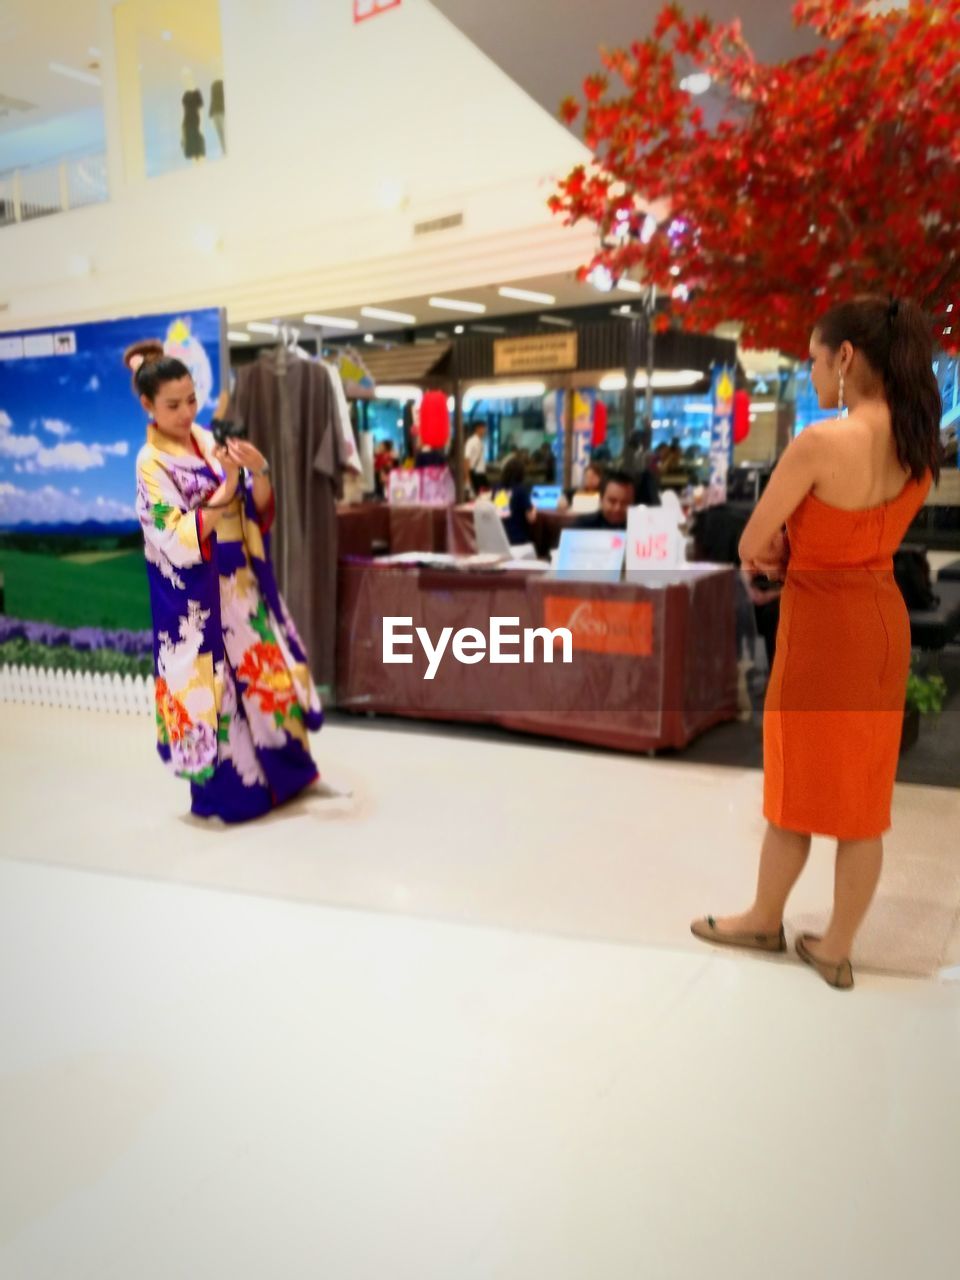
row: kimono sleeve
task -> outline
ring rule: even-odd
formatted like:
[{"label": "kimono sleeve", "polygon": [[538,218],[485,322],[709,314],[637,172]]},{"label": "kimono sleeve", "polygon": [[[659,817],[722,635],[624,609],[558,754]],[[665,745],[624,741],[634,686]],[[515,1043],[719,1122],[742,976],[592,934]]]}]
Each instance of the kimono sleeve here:
[{"label": "kimono sleeve", "polygon": [[199,510],[191,510],[185,507],[183,497],[162,465],[154,459],[146,458],[138,461],[137,478],[137,509],[145,539],[152,549],[178,569],[201,564],[206,559],[203,549]]}]

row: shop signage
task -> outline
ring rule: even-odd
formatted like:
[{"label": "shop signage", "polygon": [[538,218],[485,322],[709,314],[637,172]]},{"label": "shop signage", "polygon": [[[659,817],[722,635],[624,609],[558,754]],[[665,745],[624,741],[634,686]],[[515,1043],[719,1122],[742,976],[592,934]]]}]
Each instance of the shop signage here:
[{"label": "shop signage", "polygon": [[549,630],[567,629],[572,633],[574,650],[647,657],[653,654],[653,605],[647,602],[624,602],[576,597],[546,596],[544,604],[544,623]]},{"label": "shop signage", "polygon": [[666,507],[654,507],[638,506],[628,510],[626,565],[627,570],[661,569],[681,567],[685,561],[685,542],[678,528],[676,516],[672,510]]},{"label": "shop signage", "polygon": [[707,505],[715,505],[725,503],[727,499],[728,474],[732,463],[733,445],[734,385],[732,371],[724,366],[715,372],[713,382],[713,414],[711,427],[710,466]]},{"label": "shop signage", "polygon": [[353,0],[353,15],[355,24],[377,16],[400,6],[402,0]]},{"label": "shop signage", "polygon": [[495,376],[567,370],[576,369],[578,357],[578,337],[575,331],[518,338],[497,339],[494,343],[494,372]]}]

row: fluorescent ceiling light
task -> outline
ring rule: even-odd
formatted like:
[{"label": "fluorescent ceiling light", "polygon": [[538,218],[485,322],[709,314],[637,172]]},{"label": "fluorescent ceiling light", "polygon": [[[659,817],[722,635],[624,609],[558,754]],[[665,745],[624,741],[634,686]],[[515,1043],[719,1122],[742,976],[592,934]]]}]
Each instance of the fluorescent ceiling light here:
[{"label": "fluorescent ceiling light", "polygon": [[363,307],[360,312],[364,317],[405,324],[415,324],[417,319],[414,315],[373,307]]},{"label": "fluorescent ceiling light", "polygon": [[248,322],[247,329],[252,332],[274,336],[278,335],[280,331],[280,326],[276,324],[263,322]]},{"label": "fluorescent ceiling light", "polygon": [[468,388],[464,394],[464,402],[474,402],[480,400],[493,400],[531,398],[542,396],[546,390],[546,384],[539,381],[491,384],[480,384]]},{"label": "fluorescent ceiling light", "polygon": [[459,324],[454,327],[454,333],[459,335],[464,333],[464,326],[461,324]]},{"label": "fluorescent ceiling light", "polygon": [[[656,389],[679,389],[699,383],[705,376],[702,371],[692,370],[654,370],[651,386]],[[606,374],[599,382],[599,389],[606,391],[621,391],[625,389],[626,379],[623,373]],[[634,381],[634,388],[647,388],[647,371],[638,371]]]},{"label": "fluorescent ceiling light", "polygon": [[505,298],[531,302],[546,305],[553,305],[556,301],[556,297],[547,293],[502,286],[498,291],[499,295]]},{"label": "fluorescent ceiling light", "polygon": [[777,402],[773,401],[757,401],[751,403],[750,407],[751,411],[764,412],[776,411],[777,407]]},{"label": "fluorescent ceiling light", "polygon": [[638,294],[642,292],[643,286],[638,282],[628,279],[622,279],[617,282],[616,287],[618,290]]},{"label": "fluorescent ceiling light", "polygon": [[705,93],[710,89],[712,82],[711,76],[707,73],[695,73],[683,78],[680,82],[680,88],[694,96],[699,96]]},{"label": "fluorescent ceiling light", "polygon": [[538,317],[540,323],[565,328],[573,328],[573,321],[562,317],[556,316],[542,315]]},{"label": "fluorescent ceiling light", "polygon": [[485,314],[487,309],[484,304],[435,296],[429,299],[429,305],[434,308],[473,314]]},{"label": "fluorescent ceiling light", "polygon": [[228,331],[228,340],[237,343],[247,343],[252,340],[250,334],[248,333],[233,331]]},{"label": "fluorescent ceiling light", "polygon": [[508,330],[503,326],[484,324],[474,324],[472,327],[473,331],[494,334],[505,334]]},{"label": "fluorescent ceiling light", "polygon": [[359,322],[355,320],[318,314],[308,314],[303,317],[305,323],[317,327],[326,327],[347,330],[355,330],[359,328]]},{"label": "fluorescent ceiling light", "polygon": [[58,62],[50,62],[48,66],[50,71],[65,77],[73,79],[93,86],[100,87],[102,83],[100,77],[92,73],[67,66]]},{"label": "fluorescent ceiling light", "polygon": [[368,333],[365,334],[363,339],[366,344],[374,344],[374,338],[372,334]]},{"label": "fluorescent ceiling light", "polygon": [[413,385],[385,384],[377,384],[374,393],[376,399],[406,402],[411,400],[418,402],[422,399],[423,392],[421,388]]}]

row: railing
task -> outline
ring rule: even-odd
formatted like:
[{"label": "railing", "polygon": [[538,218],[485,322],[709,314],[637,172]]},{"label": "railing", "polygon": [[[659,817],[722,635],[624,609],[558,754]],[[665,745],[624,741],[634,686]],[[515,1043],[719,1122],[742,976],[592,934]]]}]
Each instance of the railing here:
[{"label": "railing", "polygon": [[0,174],[0,227],[63,212],[88,205],[106,202],[109,198],[106,155],[101,153],[78,157],[69,157],[55,164],[28,169],[18,169]]},{"label": "railing", "polygon": [[68,671],[4,664],[0,669],[0,703],[21,703],[79,710],[93,710],[126,715],[150,715],[155,712],[153,677]]}]

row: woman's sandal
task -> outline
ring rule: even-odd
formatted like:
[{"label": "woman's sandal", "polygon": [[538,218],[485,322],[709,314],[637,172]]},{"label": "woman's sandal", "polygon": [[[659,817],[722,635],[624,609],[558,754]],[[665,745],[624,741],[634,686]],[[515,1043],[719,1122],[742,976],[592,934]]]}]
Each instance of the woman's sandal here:
[{"label": "woman's sandal", "polygon": [[833,988],[840,990],[848,990],[854,988],[854,979],[852,967],[849,958],[839,962],[825,961],[818,958],[809,951],[806,942],[817,942],[821,940],[817,935],[801,934],[796,938],[796,951],[799,958],[816,970],[824,981]]},{"label": "woman's sandal", "polygon": [[717,930],[715,917],[708,916],[703,919],[695,921],[691,926],[691,932],[698,938],[709,943],[772,953],[781,953],[787,950],[785,935],[782,924],[777,934],[747,932],[722,934]]}]

